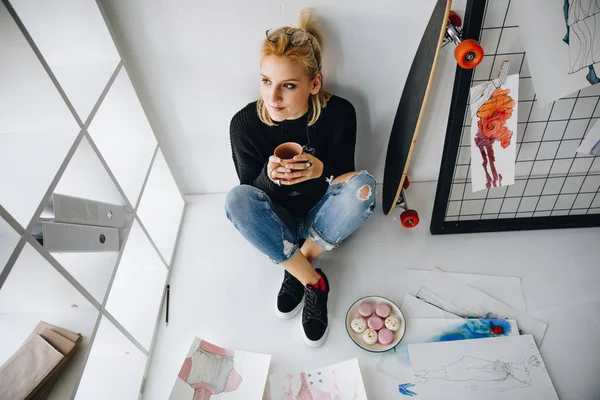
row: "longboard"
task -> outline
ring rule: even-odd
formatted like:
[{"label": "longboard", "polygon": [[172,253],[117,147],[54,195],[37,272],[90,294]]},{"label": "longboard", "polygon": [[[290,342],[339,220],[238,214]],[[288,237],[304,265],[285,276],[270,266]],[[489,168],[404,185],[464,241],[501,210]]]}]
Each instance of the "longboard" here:
[{"label": "longboard", "polygon": [[439,52],[446,34],[446,29],[452,0],[438,0],[435,5],[431,16],[416,53],[407,78],[395,117],[389,141],[385,165],[383,191],[383,210],[386,215],[390,214],[398,202],[407,175],[408,169],[423,117],[434,76]]}]

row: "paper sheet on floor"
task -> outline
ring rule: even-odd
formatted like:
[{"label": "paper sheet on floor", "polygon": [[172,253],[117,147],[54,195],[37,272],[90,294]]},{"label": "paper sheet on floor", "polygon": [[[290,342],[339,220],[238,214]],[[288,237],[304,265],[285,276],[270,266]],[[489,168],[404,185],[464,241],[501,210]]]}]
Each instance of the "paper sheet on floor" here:
[{"label": "paper sheet on floor", "polygon": [[269,377],[268,391],[265,397],[272,400],[289,399],[340,399],[367,400],[367,396],[365,390],[357,358],[351,360],[317,369],[309,372],[292,372],[277,374],[271,374]]},{"label": "paper sheet on floor", "polygon": [[521,333],[529,333],[534,336],[538,344],[541,344],[547,327],[546,324],[478,290],[471,287],[441,271],[435,269],[429,275],[417,293],[416,297],[451,313],[462,317],[481,318],[516,319]]},{"label": "paper sheet on floor", "polygon": [[501,336],[518,335],[518,327],[515,320],[497,320],[473,319],[469,320],[439,319],[422,319],[407,319],[405,336],[395,350],[387,352],[381,355],[377,365],[379,371],[399,381],[401,386],[413,383],[411,366],[408,354],[408,345],[416,343],[437,342],[443,342]]},{"label": "paper sheet on floor", "polygon": [[[507,304],[508,305],[526,313],[527,309],[526,303],[523,292],[521,279],[517,277],[511,277],[488,275],[453,273],[445,272],[446,274]],[[426,271],[410,269],[405,271],[406,292],[414,296],[428,276],[431,271]]]},{"label": "paper sheet on floor", "polygon": [[522,335],[439,343],[413,344],[407,346],[414,374],[416,385],[413,390],[423,400],[453,399],[468,400],[506,400],[529,400],[534,399],[559,400],[532,335]]},{"label": "paper sheet on floor", "polygon": [[222,348],[200,339],[195,338],[185,358],[169,398],[170,400],[203,399],[209,398],[213,395],[218,398],[236,400],[262,400],[267,379],[271,355],[231,350]]},{"label": "paper sheet on floor", "polygon": [[401,310],[405,318],[422,318],[445,319],[462,319],[462,318],[438,308],[428,303],[424,302],[409,294],[407,294],[401,307]]}]

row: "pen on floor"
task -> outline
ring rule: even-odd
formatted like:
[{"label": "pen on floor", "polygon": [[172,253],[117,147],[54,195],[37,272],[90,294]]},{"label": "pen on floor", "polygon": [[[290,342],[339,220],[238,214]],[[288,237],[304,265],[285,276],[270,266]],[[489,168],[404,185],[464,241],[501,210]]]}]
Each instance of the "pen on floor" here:
[{"label": "pen on floor", "polygon": [[166,326],[168,326],[169,318],[169,305],[170,289],[170,285],[167,285],[166,288]]}]

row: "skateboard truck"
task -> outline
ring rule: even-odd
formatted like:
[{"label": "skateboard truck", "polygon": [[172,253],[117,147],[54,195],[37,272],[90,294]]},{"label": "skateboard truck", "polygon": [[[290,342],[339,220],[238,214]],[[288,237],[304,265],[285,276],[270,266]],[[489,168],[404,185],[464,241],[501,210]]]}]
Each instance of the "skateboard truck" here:
[{"label": "skateboard truck", "polygon": [[401,191],[400,195],[395,206],[404,209],[400,216],[401,223],[404,227],[408,228],[412,228],[419,224],[419,217],[417,211],[409,208],[409,207],[405,190],[410,186],[410,182],[406,176]]},{"label": "skateboard truck", "polygon": [[465,69],[471,69],[477,66],[482,61],[484,53],[482,48],[477,41],[470,39],[462,40],[462,20],[458,14],[453,11],[450,11],[446,28],[446,32],[444,40],[444,45],[450,42],[455,43],[457,47],[454,52],[454,56],[459,66]]}]

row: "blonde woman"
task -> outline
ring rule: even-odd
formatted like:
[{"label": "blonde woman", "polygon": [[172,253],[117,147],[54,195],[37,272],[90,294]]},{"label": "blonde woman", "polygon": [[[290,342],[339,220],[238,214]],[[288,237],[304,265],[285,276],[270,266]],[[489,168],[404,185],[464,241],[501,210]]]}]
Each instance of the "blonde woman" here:
[{"label": "blonde woman", "polygon": [[[323,88],[322,65],[322,37],[315,26],[312,11],[303,10],[298,28],[286,27],[267,30],[261,53],[260,76],[260,99],[247,105],[232,118],[230,133],[233,160],[240,182],[226,197],[226,215],[245,238],[274,262],[285,269],[283,282],[277,297],[277,314],[280,318],[289,319],[299,312],[303,305],[302,325],[306,344],[319,347],[324,341],[328,331],[327,301],[329,292],[329,283],[323,271],[312,267],[312,262],[323,253],[334,249],[365,222],[375,208],[375,179],[365,171],[355,171],[354,157],[356,136],[356,112],[349,101],[329,93]],[[303,145],[304,154],[294,157],[294,163],[284,165],[281,160],[273,155],[275,147],[286,142],[295,142]]]}]

